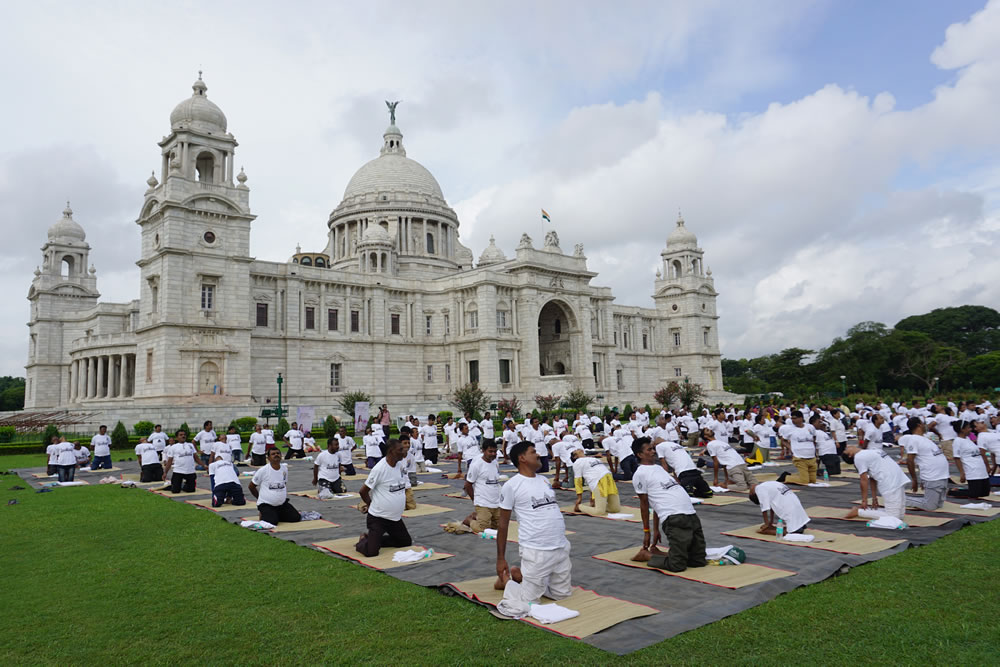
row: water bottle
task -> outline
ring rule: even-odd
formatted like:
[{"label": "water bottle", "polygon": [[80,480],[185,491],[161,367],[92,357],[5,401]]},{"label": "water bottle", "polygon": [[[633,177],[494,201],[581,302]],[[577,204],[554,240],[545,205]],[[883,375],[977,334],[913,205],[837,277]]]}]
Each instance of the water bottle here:
[{"label": "water bottle", "polygon": [[829,475],[828,471],[825,467],[823,473],[823,481],[827,483],[829,482]]},{"label": "water bottle", "polygon": [[783,519],[779,518],[776,527],[776,536],[779,538],[783,538],[785,533],[785,525]]},{"label": "water bottle", "polygon": [[434,552],[433,547],[429,549],[425,550],[422,556],[422,558],[426,559],[430,559],[434,554]]}]

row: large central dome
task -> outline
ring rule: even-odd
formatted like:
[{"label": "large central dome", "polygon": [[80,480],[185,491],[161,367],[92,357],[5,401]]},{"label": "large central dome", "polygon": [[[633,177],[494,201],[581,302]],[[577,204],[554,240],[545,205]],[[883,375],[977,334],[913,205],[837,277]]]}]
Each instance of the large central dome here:
[{"label": "large central dome", "polygon": [[439,184],[430,171],[416,161],[407,157],[402,142],[402,133],[394,123],[389,125],[384,134],[384,144],[378,157],[363,165],[350,180],[345,190],[342,204],[356,204],[368,201],[375,202],[390,199],[399,199],[447,206]]}]

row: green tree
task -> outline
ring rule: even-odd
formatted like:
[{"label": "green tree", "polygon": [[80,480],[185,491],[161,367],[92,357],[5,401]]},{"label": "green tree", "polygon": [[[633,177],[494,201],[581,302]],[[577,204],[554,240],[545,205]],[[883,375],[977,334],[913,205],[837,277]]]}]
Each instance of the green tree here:
[{"label": "green tree", "polygon": [[479,387],[478,383],[473,382],[457,388],[450,397],[450,404],[459,410],[463,413],[468,413],[472,415],[487,409],[491,401],[488,395]]},{"label": "green tree", "polygon": [[60,432],[57,426],[53,424],[48,424],[43,433],[43,444],[47,445],[50,444],[53,437],[60,437]]},{"label": "green tree", "polygon": [[147,436],[151,434],[154,428],[154,424],[150,421],[140,421],[135,423],[133,427],[133,431],[136,435],[141,436]]},{"label": "green tree", "polygon": [[501,417],[505,416],[506,412],[510,411],[513,417],[517,420],[521,415],[522,407],[519,400],[515,395],[510,398],[501,398],[497,400],[497,404],[498,412]]},{"label": "green tree", "polygon": [[1000,351],[994,351],[963,360],[950,370],[942,380],[942,384],[950,386],[967,386],[992,389],[1000,386]]},{"label": "green tree", "polygon": [[539,395],[534,395],[533,399],[539,409],[543,412],[548,412],[553,410],[558,406],[562,396],[553,394],[547,395]]},{"label": "green tree", "polygon": [[895,330],[922,332],[935,341],[958,348],[970,356],[976,356],[1000,349],[1000,312],[988,307],[973,305],[964,305],[957,307],[938,308],[926,314],[907,317],[899,321],[895,326]]},{"label": "green tree", "polygon": [[329,440],[333,438],[337,433],[339,429],[339,424],[333,415],[328,415],[323,423],[323,429],[325,437]]},{"label": "green tree", "polygon": [[680,386],[679,399],[682,405],[686,410],[690,410],[693,405],[704,398],[706,394],[700,384],[691,382],[689,377],[686,376]]},{"label": "green tree", "polygon": [[346,392],[340,397],[338,402],[341,408],[347,415],[353,424],[355,412],[355,404],[359,402],[367,402],[371,405],[374,404],[374,398],[365,392],[360,390]]},{"label": "green tree", "polygon": [[14,411],[23,409],[24,405],[25,389],[24,385],[14,385],[0,391],[0,410],[5,411]]},{"label": "green tree", "polygon": [[594,399],[594,397],[578,386],[571,389],[566,395],[563,402],[571,409],[577,412],[586,412],[590,404]]},{"label": "green tree", "polygon": [[[187,439],[190,443],[194,434],[186,422],[185,422],[176,430],[180,431],[183,430],[187,435]],[[174,433],[175,437],[176,437],[176,432]]]},{"label": "green tree", "polygon": [[281,417],[278,422],[276,427],[275,434],[275,440],[279,442],[284,435],[290,430],[290,425],[288,421],[283,417]]},{"label": "green tree", "polygon": [[118,421],[111,434],[112,449],[127,449],[129,445],[129,437],[127,429],[121,421]]},{"label": "green tree", "polygon": [[917,331],[899,330],[884,339],[892,353],[889,359],[889,374],[906,380],[911,378],[919,383],[919,388],[929,393],[934,389],[936,380],[963,360],[966,356],[959,348],[937,342],[928,335]]}]

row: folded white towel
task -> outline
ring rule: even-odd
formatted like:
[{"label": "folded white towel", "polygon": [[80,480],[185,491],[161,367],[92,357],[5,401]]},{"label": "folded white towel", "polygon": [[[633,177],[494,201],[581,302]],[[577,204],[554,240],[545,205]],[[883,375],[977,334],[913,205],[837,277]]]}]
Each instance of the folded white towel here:
[{"label": "folded white towel", "polygon": [[734,545],[727,545],[723,547],[713,548],[706,548],[706,558],[709,560],[718,560],[731,549]]},{"label": "folded white towel", "polygon": [[700,504],[704,501],[701,498],[691,497],[690,500],[692,504]]},{"label": "folded white towel", "polygon": [[58,486],[73,486],[86,485],[86,482],[82,481],[70,481],[68,482],[58,482]]},{"label": "folded white towel", "polygon": [[566,620],[579,616],[579,611],[569,609],[554,603],[548,604],[531,604],[529,611],[529,615],[533,618],[545,624],[557,623]]},{"label": "folded white towel", "polygon": [[883,515],[877,519],[869,522],[867,525],[871,527],[889,529],[894,529],[905,528],[906,524],[896,517],[888,515]]},{"label": "folded white towel", "polygon": [[711,490],[715,493],[726,493],[730,491],[725,487],[713,486],[710,485]]},{"label": "folded white towel", "polygon": [[970,509],[976,509],[987,510],[993,507],[988,503],[970,503],[962,505],[962,507]]},{"label": "folded white towel", "polygon": [[442,471],[441,469],[432,467],[427,467],[427,472],[436,473],[441,473]]},{"label": "folded white towel", "polygon": [[815,535],[810,535],[795,533],[784,535],[783,539],[787,541],[800,542],[811,542],[815,540]]},{"label": "folded white towel", "polygon": [[767,461],[762,464],[762,466],[767,467],[779,467],[783,465],[787,465],[787,464],[779,462],[771,461]]},{"label": "folded white towel", "polygon": [[630,519],[634,516],[630,513],[608,513],[605,517],[612,519]]},{"label": "folded white towel", "polygon": [[808,486],[813,487],[829,487],[830,485],[829,483],[823,482],[817,482],[813,483],[809,483]]},{"label": "folded white towel", "polygon": [[393,556],[393,562],[399,562],[406,563],[419,561],[427,556],[427,551],[404,550],[404,551],[396,551]]},{"label": "folded white towel", "polygon": [[247,528],[251,528],[255,530],[268,530],[273,529],[275,525],[265,521],[250,520],[241,521],[240,526]]}]

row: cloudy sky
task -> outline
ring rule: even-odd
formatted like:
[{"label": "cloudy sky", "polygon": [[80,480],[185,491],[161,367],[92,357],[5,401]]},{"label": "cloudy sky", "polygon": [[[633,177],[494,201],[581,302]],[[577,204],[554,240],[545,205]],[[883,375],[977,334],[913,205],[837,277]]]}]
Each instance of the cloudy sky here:
[{"label": "cloudy sky", "polygon": [[0,81],[6,102],[0,109],[0,281],[8,315],[0,324],[0,374],[22,375],[26,354],[27,292],[46,232],[69,199],[87,233],[104,300],[127,301],[138,296],[139,209],[146,179],[159,162],[157,141],[169,131],[169,113],[203,68],[209,97],[222,107],[240,144],[236,157],[248,175],[255,221],[251,252],[260,259],[285,260],[299,242],[305,250],[324,248],[326,215],[338,204],[351,173],[377,153],[387,120],[383,99],[401,99],[398,115],[409,155],[432,170],[461,219],[461,239],[478,256],[492,234],[509,255],[523,231],[541,239],[540,206],[550,211],[564,249],[583,242],[598,284],[611,286],[622,304],[651,305],[653,274],[679,208],[704,249],[718,289],[722,350],[726,357],[756,356],[791,346],[817,348],[862,319],[888,322],[939,306],[1000,302],[1000,263],[994,258],[1000,227],[1000,0],[911,0],[578,2],[269,3],[244,0],[206,3],[7,3],[0,26]]}]

